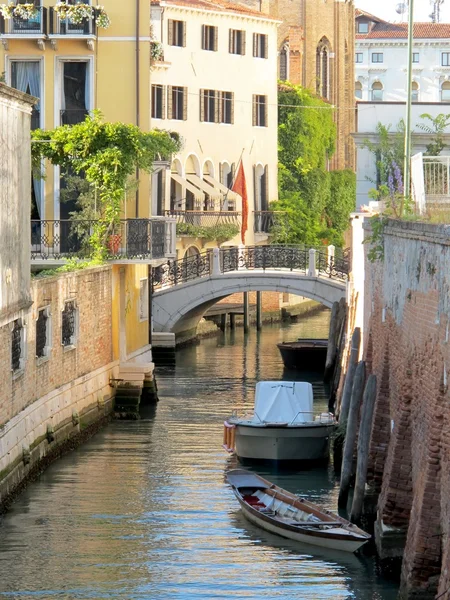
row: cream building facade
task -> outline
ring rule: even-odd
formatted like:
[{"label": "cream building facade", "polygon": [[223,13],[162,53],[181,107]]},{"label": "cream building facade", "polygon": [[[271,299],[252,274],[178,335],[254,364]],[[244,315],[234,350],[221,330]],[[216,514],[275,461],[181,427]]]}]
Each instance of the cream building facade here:
[{"label": "cream building facade", "polygon": [[[248,202],[248,229],[245,235],[245,244],[250,245],[267,240],[263,218],[271,202],[277,198],[277,19],[221,0],[156,0],[151,2],[151,33],[153,41],[151,72],[151,127],[173,131],[181,136],[184,146],[167,171],[163,167],[152,176],[152,214],[174,214],[181,227],[190,225],[210,227],[224,223],[242,226],[242,196],[231,191],[241,158],[245,174]],[[217,243],[184,235],[178,245],[178,257],[182,258]],[[224,243],[238,245],[242,238],[240,232]]]}]

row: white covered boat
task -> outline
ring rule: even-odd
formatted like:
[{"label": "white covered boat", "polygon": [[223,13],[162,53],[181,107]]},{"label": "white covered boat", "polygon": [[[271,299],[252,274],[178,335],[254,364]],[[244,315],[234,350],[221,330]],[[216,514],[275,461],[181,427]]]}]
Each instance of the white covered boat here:
[{"label": "white covered boat", "polygon": [[265,530],[295,541],[311,544],[330,549],[349,552],[354,552],[369,540],[371,536],[347,520],[304,499],[296,496],[290,492],[275,485],[256,474],[242,469],[236,469],[228,472],[226,477],[229,482],[246,518],[251,522]]},{"label": "white covered boat", "polygon": [[224,422],[224,446],[227,451],[235,453],[241,461],[274,461],[287,462],[318,461],[328,459],[330,435],[336,426],[335,417],[329,413],[314,414],[312,385],[308,382],[262,381],[256,384],[254,411],[252,415],[240,417],[232,416]]}]

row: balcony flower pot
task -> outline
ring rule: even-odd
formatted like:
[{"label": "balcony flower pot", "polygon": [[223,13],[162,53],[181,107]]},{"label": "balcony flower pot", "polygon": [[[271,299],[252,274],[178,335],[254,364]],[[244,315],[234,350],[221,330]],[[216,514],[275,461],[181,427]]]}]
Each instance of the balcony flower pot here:
[{"label": "balcony flower pot", "polygon": [[68,19],[72,24],[81,25],[90,20],[94,20],[98,28],[108,28],[110,25],[110,20],[106,12],[102,6],[94,7],[88,4],[81,3],[79,4],[67,4],[67,2],[59,2],[55,5],[54,9],[61,20]]},{"label": "balcony flower pot", "polygon": [[111,255],[117,255],[120,249],[121,237],[119,234],[112,234],[109,236],[108,243],[108,249]]},{"label": "balcony flower pot", "polygon": [[38,15],[38,11],[36,7],[33,3],[17,4],[10,2],[7,4],[0,4],[0,15],[5,19],[10,19],[12,18],[24,20],[29,20],[34,19]]}]

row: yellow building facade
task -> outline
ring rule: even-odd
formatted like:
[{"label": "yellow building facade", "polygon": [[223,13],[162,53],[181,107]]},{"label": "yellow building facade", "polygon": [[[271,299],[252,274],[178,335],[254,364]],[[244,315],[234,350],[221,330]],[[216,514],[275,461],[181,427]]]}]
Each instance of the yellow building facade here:
[{"label": "yellow building facade", "polygon": [[[118,121],[138,125],[144,130],[149,130],[150,5],[149,0],[132,0],[125,5],[119,0],[104,0],[104,13],[94,5],[78,4],[71,0],[79,16],[84,9],[86,17],[75,21],[56,8],[56,0],[34,0],[35,12],[21,16],[0,14],[0,70],[6,83],[39,98],[32,117],[32,128],[51,129],[59,125],[79,123],[92,109],[100,109],[106,121]],[[74,208],[70,201],[60,202],[61,181],[59,170],[47,165],[45,169],[45,179],[33,181],[33,203],[32,218],[50,220],[67,219]],[[150,217],[149,175],[141,173],[138,193],[132,192],[124,207],[124,218]]]}]

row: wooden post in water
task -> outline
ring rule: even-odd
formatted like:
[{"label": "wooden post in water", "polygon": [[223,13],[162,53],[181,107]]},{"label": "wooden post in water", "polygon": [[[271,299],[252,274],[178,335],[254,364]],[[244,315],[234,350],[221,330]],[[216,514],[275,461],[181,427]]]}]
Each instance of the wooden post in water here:
[{"label": "wooden post in water", "polygon": [[357,464],[355,485],[350,520],[355,523],[360,521],[364,499],[368,462],[369,448],[376,394],[376,376],[372,374],[369,377],[364,392],[361,420],[358,439],[357,454]]},{"label": "wooden post in water", "polygon": [[243,292],[243,298],[244,320],[244,333],[248,333],[249,331],[249,297],[248,292]]},{"label": "wooden post in water", "polygon": [[364,391],[365,373],[365,361],[360,361],[357,366],[354,379],[346,429],[340,483],[340,489],[338,503],[339,507],[344,508],[347,506],[348,495],[353,467],[353,459],[354,449],[358,425],[359,410]]},{"label": "wooden post in water", "polygon": [[220,328],[223,333],[226,329],[227,313],[224,313],[220,315]]},{"label": "wooden post in water", "polygon": [[234,330],[236,325],[235,324],[235,317],[236,317],[235,313],[230,313],[230,329],[233,330]]},{"label": "wooden post in water", "polygon": [[338,327],[338,320],[339,304],[336,300],[332,306],[330,321],[328,343],[324,375],[324,381],[328,382],[331,378],[336,358]]},{"label": "wooden post in water", "polygon": [[351,343],[351,351],[343,390],[339,414],[339,422],[344,422],[347,420],[353,384],[354,377],[359,356],[360,343],[361,339],[360,328],[356,327],[353,333]]},{"label": "wooden post in water", "polygon": [[262,329],[262,292],[257,290],[256,295],[256,326],[258,332]]}]

